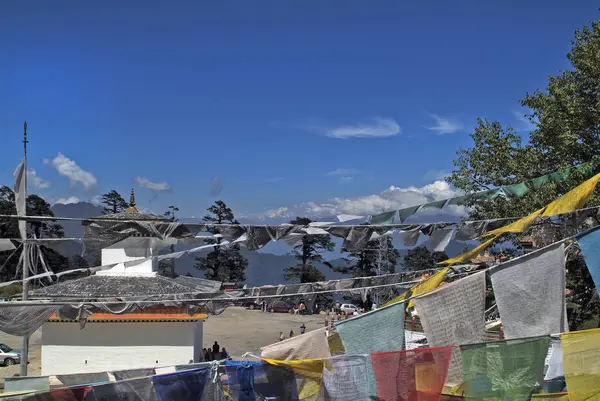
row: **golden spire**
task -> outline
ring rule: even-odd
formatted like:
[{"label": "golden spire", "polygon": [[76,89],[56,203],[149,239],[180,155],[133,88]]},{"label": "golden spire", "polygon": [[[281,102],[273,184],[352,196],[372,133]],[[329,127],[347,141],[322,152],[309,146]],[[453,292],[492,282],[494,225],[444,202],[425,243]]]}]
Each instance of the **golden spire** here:
[{"label": "golden spire", "polygon": [[136,207],[135,197],[134,188],[131,189],[131,190],[129,206],[130,206],[126,211],[130,213],[138,213],[138,211]]}]

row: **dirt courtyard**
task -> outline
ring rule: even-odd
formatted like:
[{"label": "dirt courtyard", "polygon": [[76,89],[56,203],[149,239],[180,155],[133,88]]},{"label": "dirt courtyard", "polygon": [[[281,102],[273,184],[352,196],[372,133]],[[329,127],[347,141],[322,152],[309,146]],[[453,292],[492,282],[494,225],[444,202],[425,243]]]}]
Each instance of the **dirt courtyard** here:
[{"label": "dirt courtyard", "polygon": [[[225,348],[232,357],[240,357],[246,352],[259,353],[260,347],[277,342],[280,331],[287,339],[291,329],[295,335],[300,335],[300,325],[305,324],[307,332],[324,326],[325,315],[303,316],[284,313],[266,313],[256,310],[252,311],[237,307],[230,307],[220,316],[211,316],[204,322],[203,331],[203,347],[211,346],[216,341]],[[28,375],[41,375],[41,329],[31,336],[30,342]],[[4,343],[13,348],[21,348],[21,339],[0,332],[0,343]],[[17,365],[9,367],[0,367],[0,377],[14,376],[19,373],[20,367]]]}]

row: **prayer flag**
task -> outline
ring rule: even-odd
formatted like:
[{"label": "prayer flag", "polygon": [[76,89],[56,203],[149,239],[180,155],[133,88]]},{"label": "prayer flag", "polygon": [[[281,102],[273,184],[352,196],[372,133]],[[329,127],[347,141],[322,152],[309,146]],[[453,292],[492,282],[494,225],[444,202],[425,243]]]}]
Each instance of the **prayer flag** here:
[{"label": "prayer flag", "polygon": [[436,347],[392,352],[374,353],[370,355],[377,388],[377,400],[427,401],[438,401],[445,382],[452,353],[452,347]]},{"label": "prayer flag", "polygon": [[[26,190],[27,192],[26,183],[26,163],[24,159],[17,167],[14,173],[15,184],[14,188],[16,211],[18,216],[26,216]],[[19,220],[18,225],[22,240],[26,238],[26,220]]]},{"label": "prayer flag", "polygon": [[295,360],[321,358],[327,358],[331,356],[325,326],[323,328],[307,332],[303,334],[261,348],[261,358],[281,360]]},{"label": "prayer flag", "polygon": [[570,401],[582,401],[597,400],[600,396],[600,329],[594,329],[590,330],[578,331],[561,334],[561,338],[563,349],[563,363],[566,382]]},{"label": "prayer flag", "polygon": [[[444,268],[424,281],[419,283],[414,286],[408,291],[396,297],[385,303],[382,307],[384,307],[402,301],[407,298],[411,297],[415,297],[433,290],[439,286],[442,282],[449,269],[450,268]],[[408,305],[409,308],[413,306],[412,299]]]},{"label": "prayer flag", "polygon": [[578,240],[579,247],[591,276],[597,289],[600,288],[600,252],[598,252],[600,249],[600,227],[596,227],[595,229],[582,235]]},{"label": "prayer flag", "polygon": [[542,382],[544,365],[549,343],[549,337],[528,339],[512,340],[466,345],[461,345],[460,348],[465,389],[465,398],[471,400],[487,400],[492,399],[518,401],[528,401],[536,388]]},{"label": "prayer flag", "polygon": [[404,303],[396,303],[359,316],[353,317],[335,324],[336,329],[340,336],[347,355],[366,354],[376,352],[399,350],[403,349],[404,339]]},{"label": "prayer flag", "polygon": [[[455,346],[483,341],[485,333],[485,291],[486,287],[485,272],[480,272],[446,285],[414,299],[415,307],[430,346]],[[449,370],[447,385],[455,385],[462,383],[462,377],[460,373],[460,352],[458,348],[454,348],[452,361]]]},{"label": "prayer flag", "polygon": [[565,299],[565,257],[564,244],[560,243],[520,257],[491,268],[490,273],[494,294],[502,322],[505,339],[524,338],[559,333],[565,331],[564,323]]},{"label": "prayer flag", "polygon": [[[292,371],[295,377],[296,384],[297,388],[298,400],[316,401],[319,396],[323,379],[324,363],[325,359],[313,359],[284,361],[280,361],[269,359],[262,359],[272,366],[265,367],[266,375],[272,377],[276,374],[280,374],[282,370],[286,372]],[[285,399],[291,399],[287,395]],[[275,380],[270,380],[271,384]]]},{"label": "prayer flag", "polygon": [[545,210],[543,216],[551,216],[559,214],[569,213],[582,207],[595,190],[600,174],[597,174],[549,204]]},{"label": "prayer flag", "polygon": [[174,373],[152,377],[152,381],[154,386],[157,401],[196,401],[201,398],[204,390],[204,386],[208,378],[210,370],[206,368]]}]

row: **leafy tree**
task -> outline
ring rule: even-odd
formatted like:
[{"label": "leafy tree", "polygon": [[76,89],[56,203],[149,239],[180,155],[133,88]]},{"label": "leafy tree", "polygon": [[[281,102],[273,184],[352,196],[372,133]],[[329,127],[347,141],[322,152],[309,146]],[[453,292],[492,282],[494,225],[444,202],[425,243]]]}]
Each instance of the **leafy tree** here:
[{"label": "leafy tree", "polygon": [[[60,238],[64,237],[64,232],[62,226],[52,221],[45,220],[28,222],[28,230],[29,234],[34,235],[38,238]],[[14,252],[0,252],[0,281],[8,281],[13,279],[18,275],[17,268],[22,248],[20,247]],[[26,207],[26,214],[32,216],[54,216],[50,204],[37,195],[32,194],[27,196]],[[55,251],[42,246],[41,249],[47,265],[55,272],[59,272],[68,269],[68,259]],[[13,192],[8,186],[0,186],[0,214],[5,214],[16,215],[15,197]],[[20,233],[18,227],[18,223],[17,219],[0,218],[0,238],[12,238],[16,239],[20,238]],[[36,266],[41,272],[42,266]]]},{"label": "leafy tree", "polygon": [[[301,263],[296,264],[298,265],[288,267],[284,269],[284,280],[296,280],[301,283],[321,281],[325,279],[325,275],[315,267],[312,263],[321,263],[333,269],[333,266],[323,258],[322,253],[326,251],[333,251],[335,248],[335,243],[331,241],[331,237],[327,234],[321,235],[304,235],[300,243],[294,246],[290,254]],[[307,225],[311,223],[311,219],[298,217],[291,221],[290,224],[303,225]]]},{"label": "leafy tree", "polygon": [[[469,193],[489,188],[516,183],[588,162],[595,168],[572,169],[559,180],[552,179],[518,199],[505,199],[501,197],[495,199],[478,201],[469,208],[469,218],[482,219],[524,216],[542,207],[597,172],[600,159],[600,21],[594,21],[576,32],[568,57],[572,67],[548,78],[547,88],[526,95],[521,103],[531,111],[528,117],[535,128],[529,135],[528,141],[524,141],[511,127],[504,127],[498,122],[479,119],[472,135],[473,144],[472,148],[458,150],[454,172],[446,179],[450,184]],[[584,321],[600,314],[600,303],[591,301],[594,294],[589,274],[577,252],[569,252],[567,262],[567,280],[570,288],[578,292],[572,299],[581,307],[570,321],[571,328],[575,329]],[[538,245],[556,238],[547,228],[553,223],[545,222],[534,227],[532,235]],[[600,195],[597,190],[588,203],[589,207],[600,204]],[[519,235],[505,236],[508,241],[518,243]],[[581,230],[580,226],[571,229]]]},{"label": "leafy tree", "polygon": [[374,276],[380,274],[390,274],[395,272],[396,267],[400,253],[394,248],[391,236],[386,236],[379,239],[369,241],[364,249],[348,253],[348,257],[344,259],[346,266],[334,268],[335,271],[346,274],[350,274],[353,277],[365,277]]},{"label": "leafy tree", "polygon": [[[161,275],[172,277],[176,277],[175,266],[175,258],[170,260],[164,260],[159,262],[159,271]],[[179,210],[179,208],[175,206],[171,205],[167,208],[170,209],[164,213],[165,218],[172,222],[178,221],[176,214]],[[175,245],[170,245],[170,252],[173,253],[175,252]]]},{"label": "leafy tree", "polygon": [[123,212],[130,206],[121,195],[115,190],[111,190],[111,191],[103,195],[102,198],[101,203],[105,205],[103,212],[105,214],[113,214]]},{"label": "leafy tree", "polygon": [[412,249],[408,250],[403,259],[403,264],[404,268],[410,271],[417,271],[437,268],[436,263],[448,259],[448,255],[444,252],[430,252],[428,248],[423,246],[419,246]]},{"label": "leafy tree", "polygon": [[[242,282],[246,280],[245,271],[249,261],[241,254],[239,244],[228,245],[226,248],[219,246],[223,239],[217,238],[204,241],[209,244],[214,244],[213,250],[205,256],[196,258],[196,268],[204,272],[207,279],[232,282]],[[206,210],[210,213],[203,217],[203,223],[210,224],[239,224],[230,208],[223,201],[219,200]],[[209,231],[213,234],[219,234],[223,228],[217,227],[209,227]]]}]

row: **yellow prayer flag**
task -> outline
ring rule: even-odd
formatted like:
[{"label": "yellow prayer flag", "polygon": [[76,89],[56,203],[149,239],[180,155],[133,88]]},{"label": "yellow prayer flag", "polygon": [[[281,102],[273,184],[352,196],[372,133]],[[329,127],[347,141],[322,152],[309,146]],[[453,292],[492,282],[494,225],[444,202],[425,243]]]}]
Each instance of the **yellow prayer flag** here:
[{"label": "yellow prayer flag", "polygon": [[593,193],[600,178],[600,173],[599,173],[552,202],[547,206],[543,216],[553,216],[559,214],[569,213],[582,207]]},{"label": "yellow prayer flag", "polygon": [[283,361],[270,359],[261,359],[264,361],[272,365],[279,366],[292,369],[296,377],[296,381],[298,389],[298,396],[299,400],[316,401],[320,393],[323,376],[323,372],[325,364],[325,359],[321,358],[316,359],[294,360]]},{"label": "yellow prayer flag", "polygon": [[[435,289],[440,285],[449,269],[450,268],[445,268],[430,277],[426,280],[413,286],[410,290],[392,299],[385,303],[379,307],[384,307],[405,300],[409,295],[413,297]],[[413,307],[411,300],[407,307]]]},{"label": "yellow prayer flag", "polygon": [[594,329],[590,330],[570,332],[561,334],[561,338],[563,350],[563,363],[567,387],[570,401],[574,401],[595,400],[600,399],[600,329]]},{"label": "yellow prayer flag", "polygon": [[520,219],[512,223],[494,230],[484,233],[483,236],[488,236],[492,235],[497,236],[506,233],[521,233],[527,230],[536,219],[540,215],[541,215],[545,208],[541,208],[527,216]]},{"label": "yellow prayer flag", "polygon": [[452,265],[458,263],[462,263],[467,262],[476,257],[481,252],[490,246],[499,236],[498,234],[490,239],[474,248],[471,250],[464,253],[453,258],[448,259],[438,263],[441,264],[445,264]]}]

